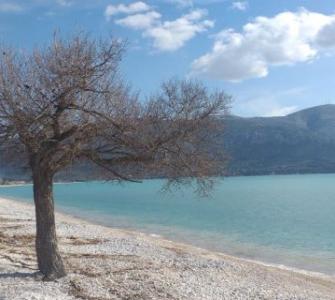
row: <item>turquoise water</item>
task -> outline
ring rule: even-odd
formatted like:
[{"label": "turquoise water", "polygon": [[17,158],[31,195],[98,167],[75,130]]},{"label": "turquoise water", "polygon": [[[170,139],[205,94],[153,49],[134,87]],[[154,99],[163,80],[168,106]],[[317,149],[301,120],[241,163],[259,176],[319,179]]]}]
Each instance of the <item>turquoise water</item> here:
[{"label": "turquoise water", "polygon": [[[335,175],[294,175],[290,176],[264,176],[227,178],[218,182],[210,198],[201,198],[195,195],[190,187],[164,194],[161,190],[163,180],[147,180],[140,184],[136,183],[121,184],[96,182],[65,184],[55,184],[56,207],[60,210],[89,220],[111,226],[138,230],[161,235],[167,238],[190,243],[202,247],[248,258],[335,275]],[[17,187],[0,187],[0,197],[5,197],[32,202],[32,187],[30,185]]]}]

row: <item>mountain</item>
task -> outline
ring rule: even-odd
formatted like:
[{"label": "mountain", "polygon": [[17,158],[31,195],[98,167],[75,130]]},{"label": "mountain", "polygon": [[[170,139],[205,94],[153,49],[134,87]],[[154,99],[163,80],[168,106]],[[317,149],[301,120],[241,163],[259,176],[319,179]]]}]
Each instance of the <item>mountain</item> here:
[{"label": "mountain", "polygon": [[[263,117],[245,118],[234,116],[228,116],[219,120],[219,134],[214,136],[219,139],[217,144],[221,146],[215,149],[213,153],[223,151],[227,159],[227,163],[225,175],[252,175],[275,174],[314,173],[335,173],[335,105],[324,105],[307,109],[282,117]],[[99,178],[99,172],[94,172],[91,165],[84,163],[69,168],[57,175],[57,180],[86,180]],[[3,160],[0,164],[0,177],[11,179],[30,179],[29,173],[17,167],[15,163],[8,165]]]},{"label": "mountain", "polygon": [[266,117],[244,118],[233,116],[229,116],[225,118],[224,123],[225,130],[220,136],[224,144],[224,150],[229,159],[228,165],[227,174],[232,175],[284,174],[297,173],[322,173],[335,172],[335,105],[323,105],[303,110],[283,117]]}]

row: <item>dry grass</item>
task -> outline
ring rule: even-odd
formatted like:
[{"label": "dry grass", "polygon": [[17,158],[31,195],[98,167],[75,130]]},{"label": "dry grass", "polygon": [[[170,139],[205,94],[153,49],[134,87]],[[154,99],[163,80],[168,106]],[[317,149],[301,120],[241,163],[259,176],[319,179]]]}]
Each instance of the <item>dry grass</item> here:
[{"label": "dry grass", "polygon": [[87,245],[96,245],[104,242],[107,240],[94,238],[90,239],[87,239],[79,238],[72,236],[66,239],[69,240],[68,243],[69,244],[76,246]]}]

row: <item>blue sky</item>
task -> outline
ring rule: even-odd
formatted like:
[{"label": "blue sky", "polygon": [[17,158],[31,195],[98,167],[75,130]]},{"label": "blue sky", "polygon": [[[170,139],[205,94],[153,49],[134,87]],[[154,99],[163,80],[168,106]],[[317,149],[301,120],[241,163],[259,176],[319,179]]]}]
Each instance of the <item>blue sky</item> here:
[{"label": "blue sky", "polygon": [[302,108],[329,103],[335,103],[335,15],[335,0],[251,0],[245,1],[223,0],[145,0],[138,1],[96,0],[36,0],[14,1],[0,0],[0,41],[8,45],[30,49],[35,46],[46,44],[50,39],[54,30],[58,29],[64,34],[72,33],[77,30],[85,30],[98,37],[111,35],[128,40],[128,49],[122,65],[123,75],[144,97],[157,89],[162,81],[173,76],[180,78],[201,78],[211,88],[223,89],[233,96],[232,112],[244,116],[265,116],[284,115]]}]

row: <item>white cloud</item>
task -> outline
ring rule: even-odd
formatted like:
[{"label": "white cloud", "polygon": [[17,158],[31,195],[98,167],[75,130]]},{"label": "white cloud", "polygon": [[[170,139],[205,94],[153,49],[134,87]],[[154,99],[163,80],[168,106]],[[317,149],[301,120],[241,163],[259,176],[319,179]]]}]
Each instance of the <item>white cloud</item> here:
[{"label": "white cloud", "polygon": [[137,1],[139,2],[135,2],[128,5],[123,4],[113,5],[108,5],[105,10],[105,15],[107,19],[108,19],[114,15],[116,15],[121,13],[126,14],[130,14],[144,12],[150,10],[150,6],[145,3],[141,1]]},{"label": "white cloud", "polygon": [[115,23],[123,26],[138,30],[141,29],[146,29],[151,27],[157,20],[161,18],[160,14],[154,11],[150,11],[146,13],[131,15],[121,19],[116,20]]},{"label": "white cloud", "polygon": [[236,1],[232,3],[232,8],[237,10],[244,11],[248,8],[248,2],[246,1]]},{"label": "white cloud", "polygon": [[278,116],[284,116],[294,112],[301,108],[292,104],[298,96],[299,98],[309,92],[306,87],[295,87],[284,90],[261,90],[257,89],[252,91],[248,90],[241,93],[239,93],[238,100],[235,104],[233,108],[235,114],[248,117],[261,116],[269,117]]},{"label": "white cloud", "polygon": [[205,31],[214,26],[214,22],[210,20],[204,19],[207,14],[206,10],[199,10],[194,10],[189,13],[184,15],[177,19],[172,21],[162,21],[159,13],[153,10],[146,13],[132,15],[116,20],[115,23],[124,26],[137,30],[143,30],[143,36],[152,39],[154,48],[161,51],[173,51],[180,48],[197,34]]},{"label": "white cloud", "polygon": [[153,39],[153,44],[155,48],[160,50],[167,51],[173,51],[178,49],[182,47],[188,41],[194,37],[197,33],[201,33],[214,26],[213,22],[209,20],[202,20],[206,13],[202,10],[195,10],[190,13],[179,18],[173,21],[166,21],[156,26],[149,28],[144,34],[144,35]]},{"label": "white cloud", "polygon": [[298,108],[297,106],[286,106],[282,107],[278,106],[279,107],[275,107],[266,114],[265,115],[265,116],[270,117],[281,116],[285,116],[295,112],[299,109]]},{"label": "white cloud", "polygon": [[66,0],[57,0],[57,3],[62,6],[67,7],[71,6],[73,3],[72,1]]},{"label": "white cloud", "polygon": [[335,45],[335,15],[332,22],[322,28],[318,34],[316,43],[321,47],[327,48],[334,47]]},{"label": "white cloud", "polygon": [[319,56],[325,49],[335,46],[335,15],[327,15],[301,10],[295,13],[291,12],[284,12],[277,15],[272,18],[264,17],[257,17],[253,22],[246,24],[243,28],[242,32],[237,32],[232,29],[224,30],[217,35],[212,50],[208,53],[195,60],[192,65],[192,73],[198,74],[202,74],[210,78],[232,81],[239,81],[251,78],[259,78],[267,76],[271,66],[290,65],[301,62],[306,62],[311,61]]},{"label": "white cloud", "polygon": [[285,116],[299,110],[299,107],[295,105],[287,105],[280,103],[280,101],[271,97],[262,97],[254,99],[251,99],[242,103],[235,105],[234,110],[234,114],[240,115],[246,117],[253,117],[257,116],[264,117],[268,117]]},{"label": "white cloud", "polygon": [[21,12],[23,9],[23,7],[15,3],[9,2],[4,2],[0,3],[0,12],[1,12],[8,13],[6,12],[12,13]]}]

